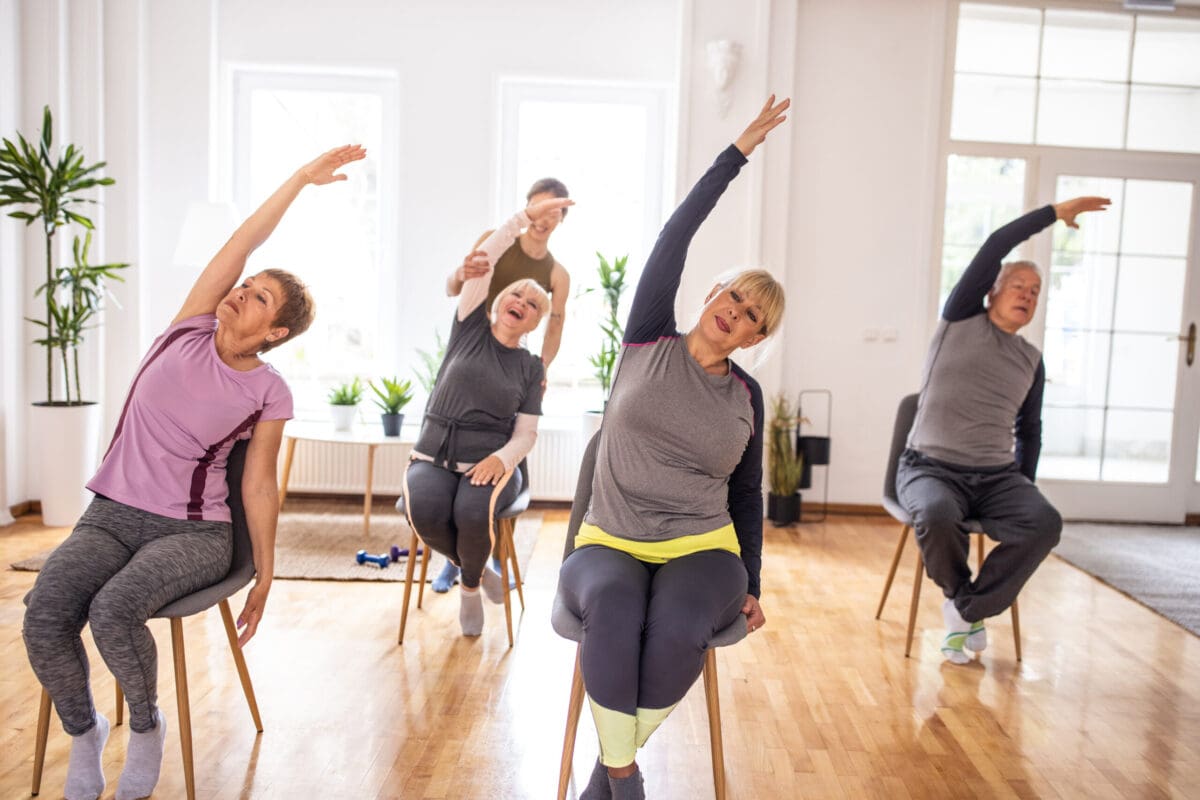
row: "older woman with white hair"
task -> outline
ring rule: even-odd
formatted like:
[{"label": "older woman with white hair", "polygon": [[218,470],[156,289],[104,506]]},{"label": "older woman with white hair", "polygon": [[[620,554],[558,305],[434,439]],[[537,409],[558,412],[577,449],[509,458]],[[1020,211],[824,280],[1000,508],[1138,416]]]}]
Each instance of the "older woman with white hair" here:
[{"label": "older woman with white hair", "polygon": [[599,439],[590,505],[560,575],[560,593],[567,608],[582,620],[581,668],[602,751],[582,800],[644,798],[636,752],[672,711],[701,673],[708,641],[743,615],[749,631],[760,629],[766,620],[759,603],[762,532],[762,459],[763,401],[758,384],[729,358],[738,350],[756,345],[778,328],[784,309],[784,290],[766,270],[748,270],[712,287],[695,325],[685,334],[677,330],[674,308],[690,241],[754,149],[784,119],[789,100],[775,104],[773,95],[750,126],[718,157],[666,223],[643,269],[625,328],[623,346]]},{"label": "older woman with white hair", "polygon": [[[1032,211],[991,234],[949,295],[927,357],[915,420],[899,462],[896,483],[899,501],[910,514],[928,574],[944,591],[943,615],[947,630],[941,649],[946,659],[960,665],[970,660],[964,649],[979,652],[987,646],[983,619],[1000,614],[1012,604],[1025,582],[1058,542],[1062,518],[1034,484],[1041,445],[1041,417],[1045,370],[1040,351],[1016,333],[1034,318],[1043,282],[1036,265],[1028,261],[1002,262],[1012,248],[1060,219],[1074,229],[1077,214],[1105,209],[1109,202],[1106,198],[1080,197]],[[965,519],[980,519],[988,535],[999,542],[973,581],[967,561],[969,539]]]},{"label": "older woman with white hair", "polygon": [[460,624],[464,636],[478,636],[482,633],[483,615],[480,585],[494,603],[504,599],[501,577],[485,565],[492,547],[490,517],[493,508],[508,506],[521,490],[521,474],[515,468],[535,444],[541,404],[544,369],[541,359],[521,346],[523,337],[534,330],[551,309],[548,294],[532,279],[517,280],[496,295],[489,315],[484,305],[496,259],[510,247],[523,229],[573,203],[567,198],[548,198],[532,204],[490,234],[470,256],[488,269],[464,282],[446,351],[405,478],[405,498],[410,520],[425,543],[462,569]]}]

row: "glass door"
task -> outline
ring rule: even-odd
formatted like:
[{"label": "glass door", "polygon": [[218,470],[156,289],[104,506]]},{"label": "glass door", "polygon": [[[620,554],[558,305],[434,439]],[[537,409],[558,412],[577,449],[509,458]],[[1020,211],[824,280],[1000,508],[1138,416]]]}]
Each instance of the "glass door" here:
[{"label": "glass door", "polygon": [[1200,170],[1181,170],[1178,162],[1130,157],[1043,157],[1038,190],[1040,202],[1053,202],[1081,195],[1101,195],[1112,199],[1110,210],[1080,217],[1078,231],[1061,225],[1037,243],[1037,262],[1047,265],[1043,301],[1034,333],[1041,332],[1047,379],[1043,415],[1043,443],[1038,481],[1065,517],[1182,523],[1186,513],[1199,503],[1200,370],[1188,339],[1198,318],[1200,279],[1196,250]]}]

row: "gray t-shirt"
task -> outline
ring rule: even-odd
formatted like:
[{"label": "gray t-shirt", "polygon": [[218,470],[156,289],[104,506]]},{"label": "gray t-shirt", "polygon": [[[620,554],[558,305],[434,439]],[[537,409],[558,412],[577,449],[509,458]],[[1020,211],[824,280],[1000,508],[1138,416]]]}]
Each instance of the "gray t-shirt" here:
[{"label": "gray t-shirt", "polygon": [[940,320],[925,364],[917,412],[907,446],[938,460],[962,466],[989,467],[1010,464],[1014,461],[1014,421],[1029,393],[1041,359],[1039,350],[1017,334],[1008,334],[994,325],[984,312],[959,321]]},{"label": "gray t-shirt", "polygon": [[593,481],[593,496],[585,520],[612,535],[629,539],[659,541],[709,532],[730,524],[729,477],[742,459],[756,428],[750,387],[734,370],[722,377],[707,373],[688,351],[684,337],[670,335],[649,344],[625,345],[606,412],[597,453],[597,475],[605,479]]},{"label": "gray t-shirt", "polygon": [[462,463],[476,463],[503,447],[511,437],[517,413],[540,415],[544,369],[540,358],[522,347],[510,348],[500,343],[492,333],[484,305],[480,304],[461,322],[455,317],[443,362],[426,409],[425,418],[414,450],[433,459],[438,465],[451,469]]}]

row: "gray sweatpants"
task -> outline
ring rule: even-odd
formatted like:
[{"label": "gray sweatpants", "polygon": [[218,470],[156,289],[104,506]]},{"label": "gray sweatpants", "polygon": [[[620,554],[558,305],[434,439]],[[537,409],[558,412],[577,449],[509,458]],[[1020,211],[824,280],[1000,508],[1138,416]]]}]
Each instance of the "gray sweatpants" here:
[{"label": "gray sweatpants", "polygon": [[[964,620],[976,621],[999,614],[1009,608],[1028,579],[1059,541],[1063,519],[1032,482],[1021,473],[1016,464],[990,468],[964,468],[938,461],[908,448],[900,457],[896,481],[899,503],[909,512],[928,575],[941,587],[946,597],[952,598]],[[963,520],[978,519],[987,535],[1000,544],[988,554],[978,575],[972,581],[968,559],[970,539]]]},{"label": "gray sweatpants", "polygon": [[515,469],[508,482],[501,488],[490,485],[474,486],[465,474],[451,471],[427,461],[415,460],[408,465],[406,477],[408,492],[406,502],[410,518],[419,536],[430,547],[462,568],[461,578],[463,585],[469,588],[477,588],[489,555],[493,548],[490,513],[493,508],[498,511],[512,504],[522,487],[522,473]]},{"label": "gray sweatpants", "polygon": [[669,708],[681,700],[701,673],[708,644],[714,634],[733,623],[745,603],[748,578],[741,558],[727,551],[708,550],[676,558],[662,564],[645,563],[626,553],[600,545],[588,545],[575,550],[564,560],[560,573],[560,589],[566,608],[582,619],[584,632],[580,656],[585,686],[590,698],[605,708],[633,715],[638,708],[657,709]]},{"label": "gray sweatpants", "polygon": [[26,599],[23,635],[32,669],[50,695],[68,734],[81,735],[94,725],[95,713],[89,681],[89,665],[80,634],[85,623],[90,623],[94,639],[101,656],[122,689],[130,707],[130,728],[142,733],[155,727],[157,662],[155,643],[145,623],[158,609],[183,596],[216,583],[228,573],[232,554],[232,529],[229,522],[174,520],[97,496],[89,506],[69,537],[51,554]]}]

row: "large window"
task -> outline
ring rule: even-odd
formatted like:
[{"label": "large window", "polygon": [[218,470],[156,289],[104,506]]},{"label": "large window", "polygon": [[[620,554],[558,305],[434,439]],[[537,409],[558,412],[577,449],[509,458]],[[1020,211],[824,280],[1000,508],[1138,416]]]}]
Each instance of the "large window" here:
[{"label": "large window", "polygon": [[1200,153],[1200,20],[1050,8],[1046,9],[963,3],[959,12],[951,135],[952,139],[1054,145],[1058,146]]},{"label": "large window", "polygon": [[240,213],[246,216],[273,192],[293,170],[329,147],[359,142],[369,150],[367,159],[344,171],[349,180],[301,194],[270,239],[252,257],[251,268],[281,267],[300,275],[319,300],[316,322],[304,336],[265,357],[286,376],[295,399],[297,417],[327,418],[325,394],[330,386],[358,375],[376,375],[379,363],[396,363],[394,318],[384,313],[379,299],[394,296],[396,275],[383,267],[395,251],[394,226],[383,226],[396,202],[390,150],[382,145],[394,141],[395,81],[387,77],[305,74],[252,70],[233,71],[233,194]]},{"label": "large window", "polygon": [[[513,79],[500,83],[501,122],[498,192],[495,215],[498,221],[525,204],[526,190],[539,178],[555,177],[563,181],[578,205],[572,208],[550,242],[551,251],[570,273],[572,288],[561,348],[549,375],[553,387],[546,395],[546,413],[572,414],[600,406],[600,393],[587,358],[599,348],[600,295],[586,291],[597,287],[598,251],[609,259],[628,254],[626,308],[642,266],[662,222],[667,176],[671,174],[666,129],[668,94],[666,86],[527,81]],[[532,352],[539,352],[544,325],[528,342]]]}]

